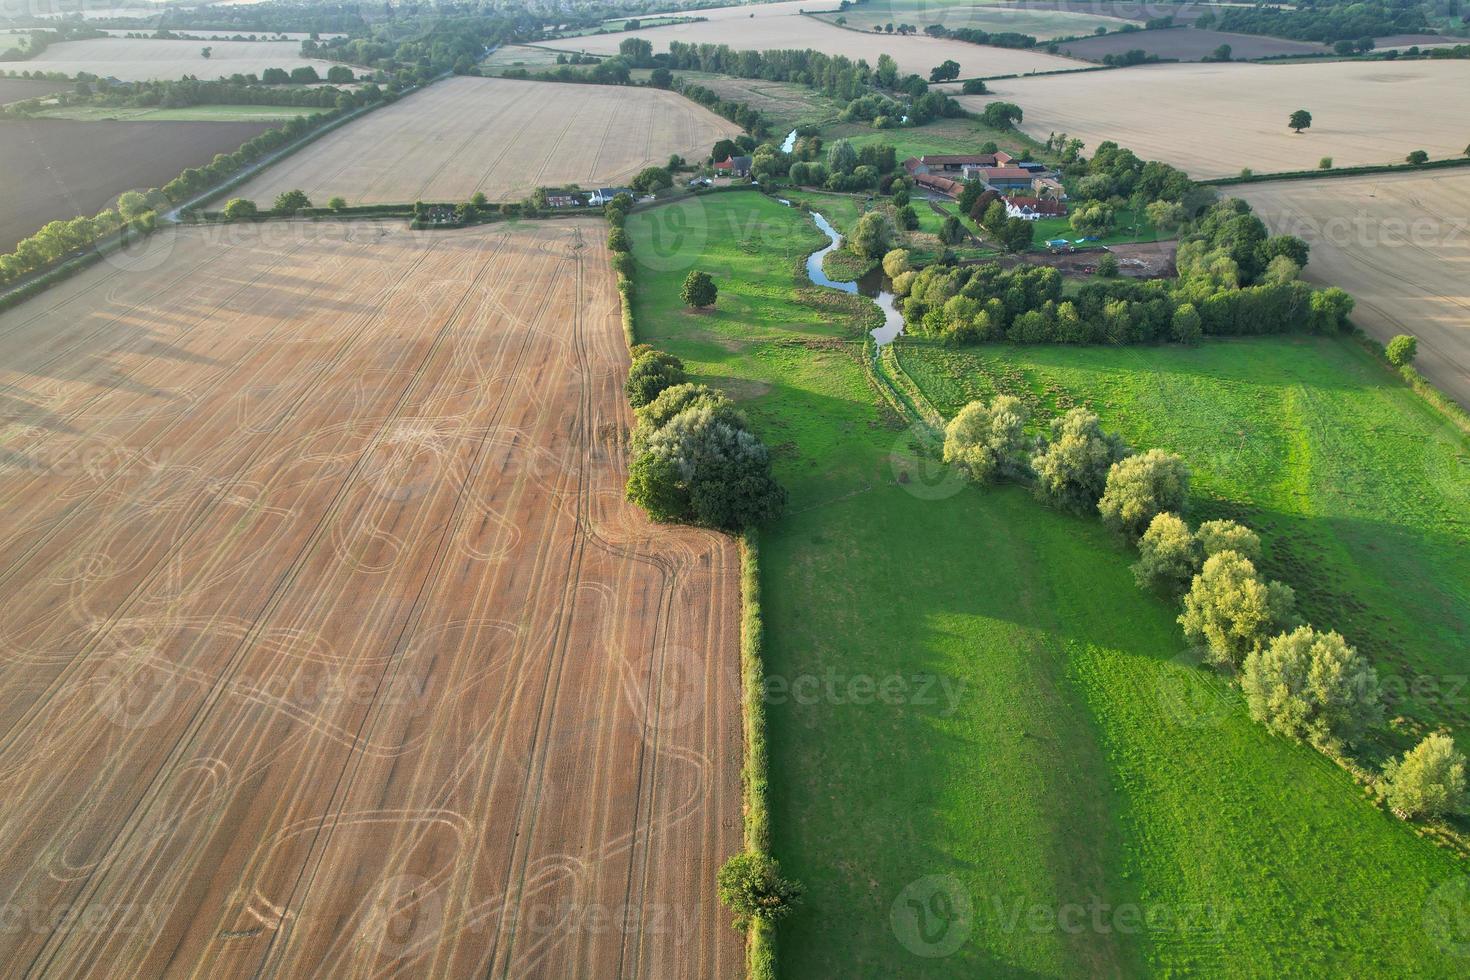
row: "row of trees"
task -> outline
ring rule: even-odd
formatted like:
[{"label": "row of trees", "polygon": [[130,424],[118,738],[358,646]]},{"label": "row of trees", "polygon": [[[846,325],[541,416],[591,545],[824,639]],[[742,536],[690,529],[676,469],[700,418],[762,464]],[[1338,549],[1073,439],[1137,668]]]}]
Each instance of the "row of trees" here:
[{"label": "row of trees", "polygon": [[[1134,453],[1117,436],[1104,431],[1096,414],[1080,406],[1051,421],[1047,435],[1027,437],[1028,411],[1020,399],[1004,395],[966,405],[946,427],[942,458],[979,485],[1006,479],[1030,484],[1041,501],[1076,514],[1097,513],[1105,525],[1139,549],[1133,571],[1139,586],[1182,602],[1178,620],[1186,637],[1202,649],[1204,662],[1237,676],[1251,717],[1272,731],[1338,756],[1383,718],[1378,679],[1373,666],[1336,631],[1317,629],[1299,619],[1293,589],[1260,574],[1261,541],[1251,529],[1230,520],[1211,520],[1193,530],[1180,515],[1187,503],[1190,472],[1183,458],[1160,450]],[[1406,818],[1444,816],[1464,808],[1465,760],[1446,736],[1432,736],[1384,770],[1379,787],[1392,809]]]}]

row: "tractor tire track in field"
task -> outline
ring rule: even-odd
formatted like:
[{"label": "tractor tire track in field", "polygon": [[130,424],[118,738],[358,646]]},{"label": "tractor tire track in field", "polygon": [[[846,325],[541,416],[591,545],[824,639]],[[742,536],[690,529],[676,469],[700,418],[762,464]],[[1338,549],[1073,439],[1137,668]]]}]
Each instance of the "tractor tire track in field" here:
[{"label": "tractor tire track in field", "polygon": [[[142,272],[145,301],[113,296],[105,270],[79,275],[64,310],[27,303],[0,317],[0,355],[27,330],[61,325],[90,305],[89,321],[127,311],[155,341],[117,344],[85,322],[69,340],[82,362],[54,399],[71,426],[28,434],[38,449],[99,433],[129,452],[149,446],[186,455],[155,474],[129,462],[99,476],[55,472],[17,498],[34,475],[0,469],[0,496],[28,503],[0,518],[0,537],[33,545],[10,556],[12,599],[0,649],[0,818],[9,833],[0,891],[47,926],[0,932],[0,955],[30,976],[738,976],[742,942],[714,904],[713,873],[740,844],[737,560],[729,538],[687,529],[654,527],[621,498],[621,447],[631,417],[620,392],[627,356],[600,222],[420,233],[394,230],[368,242],[322,244],[309,281],[246,238],[231,255],[260,296],[223,302],[239,282],[182,305],[212,262]],[[136,416],[148,399],[188,392],[187,409]],[[21,360],[0,358],[0,383],[30,384]],[[316,250],[314,226],[302,222],[303,262]],[[181,233],[189,248],[220,249],[193,229]]]}]

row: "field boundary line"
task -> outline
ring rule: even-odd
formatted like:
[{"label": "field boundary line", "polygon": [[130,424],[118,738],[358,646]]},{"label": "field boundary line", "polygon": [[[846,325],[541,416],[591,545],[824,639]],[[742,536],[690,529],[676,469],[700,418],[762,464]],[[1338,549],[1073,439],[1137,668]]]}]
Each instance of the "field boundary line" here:
[{"label": "field boundary line", "polygon": [[[765,705],[764,630],[761,594],[758,531],[750,527],[739,538],[740,572],[740,660],[742,689],[741,708],[744,736],[744,755],[741,773],[743,801],[745,847],[748,852],[770,857],[769,762]],[[777,954],[775,926],[767,921],[756,917],[749,927],[746,962],[748,980],[774,980],[777,974]]]},{"label": "field boundary line", "polygon": [[1445,158],[1420,164],[1402,163],[1364,165],[1325,169],[1289,171],[1205,179],[1194,181],[1201,186],[1227,187],[1236,185],[1362,176],[1376,176],[1470,167],[1470,156]]}]

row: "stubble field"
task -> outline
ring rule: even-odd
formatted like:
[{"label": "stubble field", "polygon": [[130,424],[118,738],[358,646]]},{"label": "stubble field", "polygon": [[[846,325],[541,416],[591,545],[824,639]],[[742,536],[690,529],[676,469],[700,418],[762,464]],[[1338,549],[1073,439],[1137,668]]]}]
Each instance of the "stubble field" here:
[{"label": "stubble field", "polygon": [[682,24],[649,29],[547,42],[544,47],[606,55],[616,54],[622,41],[633,36],[651,41],[655,53],[666,51],[671,41],[699,44],[725,44],[736,50],[809,49],[875,64],[880,54],[893,56],[901,73],[917,73],[927,78],[931,69],[949,59],[961,64],[961,78],[1084,68],[1086,63],[1033,50],[1007,49],[923,36],[904,37],[846,29],[810,16],[787,13]]},{"label": "stubble field", "polygon": [[586,188],[625,181],[647,166],[666,164],[671,154],[704,158],[716,141],[740,132],[738,127],[674,93],[657,90],[466,77],[443,81],[332,133],[253,179],[233,195],[266,203],[282,192],[299,187],[315,201],[341,194],[351,204],[466,200],[479,190],[492,200],[516,200],[538,187],[577,183]]},{"label": "stubble field", "polygon": [[[1470,62],[1445,61],[1392,64],[1353,62],[1289,65],[1205,64],[1151,66],[1078,75],[998,81],[990,86],[994,95],[962,97],[960,102],[976,112],[995,100],[1015,102],[1026,112],[1021,128],[1038,139],[1059,131],[1084,140],[1089,150],[1104,140],[1114,140],[1146,159],[1158,159],[1183,168],[1196,179],[1237,175],[1244,167],[1260,173],[1316,168],[1321,157],[1332,156],[1337,166],[1401,162],[1413,149],[1425,149],[1433,159],[1461,155],[1467,138],[1463,117],[1445,108],[1457,104],[1470,84]],[[1286,126],[1290,112],[1304,107],[1314,114],[1312,128],[1299,136]]]},{"label": "stubble field", "polygon": [[1289,181],[1228,187],[1225,192],[1248,200],[1273,231],[1299,235],[1313,246],[1305,277],[1316,284],[1345,286],[1356,299],[1353,321],[1382,342],[1401,332],[1419,337],[1418,368],[1445,393],[1470,407],[1470,171],[1454,170],[1366,177]]},{"label": "stubble field", "polygon": [[[331,62],[302,58],[298,41],[277,42],[195,41],[158,39],[131,39],[110,37],[53,44],[26,64],[29,68],[72,75],[84,71],[103,77],[115,77],[123,81],[176,80],[187,75],[207,79],[239,73],[261,75],[268,68],[290,69],[310,65],[322,75],[332,66]],[[211,48],[211,56],[205,59],[200,51],[206,46]]]},{"label": "stubble field", "polygon": [[419,234],[385,226],[281,223],[162,233],[142,255],[101,265],[0,317],[5,419],[0,521],[7,605],[0,659],[0,824],[8,828],[0,889],[28,926],[0,931],[3,961],[30,975],[532,976],[737,976],[741,941],[714,908],[714,870],[740,843],[737,555],[726,537],[652,526],[622,497],[626,354],[600,221],[544,225]]}]

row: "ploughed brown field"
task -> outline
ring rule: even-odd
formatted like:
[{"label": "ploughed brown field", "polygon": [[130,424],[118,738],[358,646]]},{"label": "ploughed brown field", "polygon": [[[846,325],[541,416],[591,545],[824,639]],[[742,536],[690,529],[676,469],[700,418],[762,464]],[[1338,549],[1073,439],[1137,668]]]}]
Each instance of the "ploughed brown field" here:
[{"label": "ploughed brown field", "polygon": [[232,153],[245,142],[275,125],[261,122],[87,122],[42,119],[38,120],[0,120],[0,175],[25,175],[25,180],[0,179],[0,252],[8,252],[48,222],[95,214],[109,205],[125,190],[160,187],[188,168],[206,165],[219,153]]},{"label": "ploughed brown field", "polygon": [[511,80],[462,76],[435,84],[337,130],[270,168],[231,194],[268,206],[280,192],[301,188],[318,205],[340,195],[350,204],[464,201],[478,191],[497,201],[523,199],[538,187],[576,183],[585,188],[622,183],[649,165],[663,166],[674,153],[693,160],[705,158],[716,141],[741,133],[737,126],[673,92],[652,89]]},{"label": "ploughed brown field", "polygon": [[1470,168],[1415,173],[1273,182],[1225,187],[1221,192],[1247,200],[1274,232],[1298,235],[1313,246],[1304,277],[1315,283],[1345,287],[1356,299],[1353,321],[1381,342],[1403,332],[1418,336],[1417,368],[1444,392],[1470,408]]},{"label": "ploughed brown field", "polygon": [[52,94],[70,88],[73,84],[66,81],[51,81],[42,79],[0,78],[0,105]]},{"label": "ploughed brown field", "polygon": [[1165,60],[1196,61],[1211,56],[1222,45],[1230,45],[1232,59],[1245,60],[1286,55],[1318,55],[1327,49],[1323,44],[1257,35],[1252,35],[1188,28],[1143,31],[1089,38],[1061,44],[1061,52],[1071,56],[1099,62],[1109,55],[1121,55],[1137,48]]},{"label": "ploughed brown field", "polygon": [[[1084,140],[1089,152],[1104,140],[1113,140],[1144,158],[1160,160],[1181,168],[1197,179],[1231,177],[1248,168],[1259,174],[1316,168],[1321,158],[1332,157],[1336,166],[1400,163],[1412,150],[1425,149],[1432,158],[1460,157],[1468,135],[1462,115],[1445,109],[1461,103],[1470,85],[1470,61],[1340,62],[1293,64],[1168,64],[1099,72],[1001,80],[989,84],[992,95],[960,97],[960,103],[977,112],[991,101],[1013,101],[1025,111],[1021,128],[1038,139],[1057,132]],[[1303,107],[1313,114],[1312,128],[1298,135],[1286,125],[1291,112]]]},{"label": "ploughed brown field", "polygon": [[727,537],[651,524],[622,497],[626,350],[600,221],[413,234],[397,226],[279,223],[160,232],[141,255],[110,260],[0,316],[5,428],[0,486],[6,606],[0,664],[0,822],[7,830],[0,882],[12,926],[0,932],[0,959],[15,976],[737,976],[742,940],[715,906],[714,873],[741,844],[737,553]]}]

